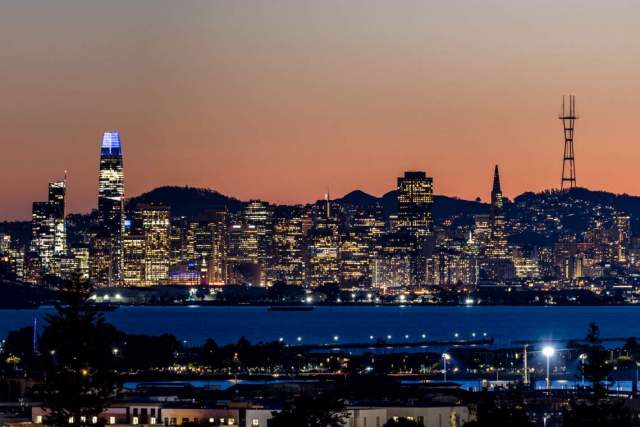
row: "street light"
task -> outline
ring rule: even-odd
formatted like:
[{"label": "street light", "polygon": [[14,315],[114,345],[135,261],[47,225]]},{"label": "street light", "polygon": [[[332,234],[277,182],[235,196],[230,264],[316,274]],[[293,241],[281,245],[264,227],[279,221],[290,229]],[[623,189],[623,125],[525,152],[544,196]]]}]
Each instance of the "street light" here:
[{"label": "street light", "polygon": [[546,357],[547,367],[547,374],[546,378],[547,388],[550,388],[551,383],[550,380],[550,358],[554,355],[555,351],[554,347],[549,346],[545,346],[542,350],[543,355]]},{"label": "street light", "polygon": [[447,353],[443,353],[442,356],[444,369],[443,372],[443,377],[445,383],[447,380],[447,361],[451,359],[451,356]]},{"label": "street light", "polygon": [[583,353],[579,355],[579,357],[580,361],[582,378],[581,379],[581,385],[584,387],[585,378],[584,373],[584,367],[585,361],[587,358],[587,354]]}]

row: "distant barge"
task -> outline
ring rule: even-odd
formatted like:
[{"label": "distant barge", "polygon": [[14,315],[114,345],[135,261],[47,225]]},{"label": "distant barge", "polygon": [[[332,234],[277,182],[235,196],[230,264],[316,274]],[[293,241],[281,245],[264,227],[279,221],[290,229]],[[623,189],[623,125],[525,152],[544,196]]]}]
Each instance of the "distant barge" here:
[{"label": "distant barge", "polygon": [[311,306],[272,306],[268,308],[268,311],[274,311],[293,312],[297,312],[299,311],[304,312],[313,311],[315,307]]}]

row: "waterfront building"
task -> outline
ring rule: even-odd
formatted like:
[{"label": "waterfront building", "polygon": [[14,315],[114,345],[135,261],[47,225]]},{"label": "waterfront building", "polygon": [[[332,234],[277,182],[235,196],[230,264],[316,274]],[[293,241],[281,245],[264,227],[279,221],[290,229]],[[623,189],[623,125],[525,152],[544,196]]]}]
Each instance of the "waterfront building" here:
[{"label": "waterfront building", "polygon": [[124,229],[124,181],[122,147],[119,133],[111,131],[103,134],[100,153],[98,197],[98,223],[112,240],[111,248],[112,254],[111,259],[112,265],[109,270],[110,277],[109,282],[115,284],[120,283],[122,275],[122,240]]}]

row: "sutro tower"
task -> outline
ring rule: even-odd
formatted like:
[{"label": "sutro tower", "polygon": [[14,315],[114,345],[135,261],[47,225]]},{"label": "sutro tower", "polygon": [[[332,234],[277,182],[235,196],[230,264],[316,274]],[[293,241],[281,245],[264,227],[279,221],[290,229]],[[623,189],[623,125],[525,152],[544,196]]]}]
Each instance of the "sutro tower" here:
[{"label": "sutro tower", "polygon": [[565,101],[566,96],[563,96],[562,109],[559,119],[562,119],[564,130],[564,137],[565,141],[561,183],[561,190],[568,188],[572,188],[576,187],[576,174],[574,150],[574,127],[575,121],[577,118],[575,108],[575,95],[568,95],[568,102]]}]

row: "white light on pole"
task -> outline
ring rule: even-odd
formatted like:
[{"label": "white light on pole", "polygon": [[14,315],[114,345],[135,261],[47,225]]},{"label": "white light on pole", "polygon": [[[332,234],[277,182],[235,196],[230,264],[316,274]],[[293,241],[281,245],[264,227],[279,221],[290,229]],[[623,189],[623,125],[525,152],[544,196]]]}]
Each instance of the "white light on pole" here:
[{"label": "white light on pole", "polygon": [[555,350],[553,347],[549,346],[545,346],[542,350],[543,355],[546,357],[547,369],[547,374],[546,378],[547,388],[550,388],[551,383],[550,378],[550,358],[555,354]]},{"label": "white light on pole", "polygon": [[584,371],[584,367],[585,361],[587,358],[587,354],[582,353],[582,354],[579,355],[582,378],[581,379],[581,385],[584,386],[585,380]]},{"label": "white light on pole", "polygon": [[444,353],[442,354],[443,364],[443,368],[444,366],[443,373],[443,377],[445,383],[447,380],[447,361],[451,359],[451,357],[448,353]]}]

